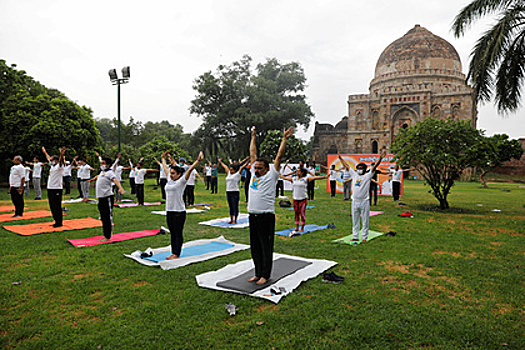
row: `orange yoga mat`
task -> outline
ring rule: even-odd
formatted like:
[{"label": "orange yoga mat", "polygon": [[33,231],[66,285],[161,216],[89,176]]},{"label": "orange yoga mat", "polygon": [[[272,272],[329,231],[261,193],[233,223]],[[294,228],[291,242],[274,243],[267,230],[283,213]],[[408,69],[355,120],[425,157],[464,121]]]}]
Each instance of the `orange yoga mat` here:
[{"label": "orange yoga mat", "polygon": [[[15,209],[14,205],[10,205],[6,206],[0,206],[0,212],[15,211]],[[26,210],[29,208],[25,207],[24,210]]]},{"label": "orange yoga mat", "polygon": [[2,226],[7,230],[24,236],[45,233],[61,231],[65,231],[98,227],[102,227],[102,221],[89,217],[88,218],[67,220],[63,221],[63,226],[56,228],[52,226],[52,222],[41,223],[22,225],[16,225]]},{"label": "orange yoga mat", "polygon": [[5,214],[0,214],[0,222],[3,222],[19,220],[25,220],[37,218],[48,217],[52,216],[51,212],[47,210],[39,210],[37,211],[28,211],[24,212],[22,217],[13,217],[13,213]]}]

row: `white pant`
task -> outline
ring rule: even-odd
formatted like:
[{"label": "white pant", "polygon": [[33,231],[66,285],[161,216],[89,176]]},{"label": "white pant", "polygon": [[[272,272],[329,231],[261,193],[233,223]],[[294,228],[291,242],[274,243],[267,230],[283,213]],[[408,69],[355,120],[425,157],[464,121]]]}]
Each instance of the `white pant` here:
[{"label": "white pant", "polygon": [[353,239],[359,239],[360,223],[360,218],[362,221],[362,233],[361,231],[362,240],[366,240],[368,238],[369,228],[370,206],[370,202],[368,199],[364,201],[352,201],[352,205],[351,207],[352,211],[353,229]]},{"label": "white pant", "polygon": [[86,181],[81,181],[81,188],[82,194],[84,199],[89,199],[89,192],[90,182]]}]

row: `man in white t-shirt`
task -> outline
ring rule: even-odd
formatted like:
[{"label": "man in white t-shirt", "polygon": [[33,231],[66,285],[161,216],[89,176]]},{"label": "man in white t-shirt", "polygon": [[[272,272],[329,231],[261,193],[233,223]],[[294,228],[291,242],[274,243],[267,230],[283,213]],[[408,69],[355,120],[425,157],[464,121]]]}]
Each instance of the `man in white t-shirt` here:
[{"label": "man in white t-shirt", "polygon": [[50,170],[47,185],[48,200],[51,212],[55,222],[52,226],[55,227],[63,227],[62,199],[63,179],[64,164],[65,166],[64,157],[66,148],[62,147],[60,151],[60,156],[54,155],[50,157],[43,146],[42,150],[46,157],[50,166]]},{"label": "man in white t-shirt", "polygon": [[400,194],[401,190],[401,179],[403,175],[404,170],[399,168],[399,165],[396,164],[394,169],[390,169],[390,170],[392,177],[392,193],[394,201],[399,201]]},{"label": "man in white t-shirt", "polygon": [[[370,205],[370,186],[371,180],[378,166],[385,155],[385,151],[383,150],[377,162],[369,172],[365,172],[367,167],[365,163],[359,163],[356,167],[355,172],[352,168],[348,168],[351,174],[351,179],[346,181],[352,181],[352,209],[353,231],[353,237],[352,241],[359,241],[359,232],[361,231],[361,237],[363,243],[367,241],[369,229]],[[343,164],[345,162],[339,154],[339,158]],[[360,228],[360,221],[362,221],[362,231]]]},{"label": "man in white t-shirt", "polygon": [[135,180],[136,194],[139,207],[140,206],[144,205],[144,182],[146,173],[151,172],[158,172],[161,170],[155,169],[146,169],[142,168],[142,163],[138,163],[136,166],[135,176]]},{"label": "man in white t-shirt", "polygon": [[[183,197],[183,199],[186,205],[189,206],[193,205],[195,202],[195,197],[194,193],[195,185],[195,178],[197,177],[202,181],[203,181],[201,177],[198,173],[196,169],[193,169],[190,173],[190,175],[187,181],[186,186]],[[188,159],[186,162],[186,167],[187,167],[186,171],[191,167],[192,163]]]},{"label": "man in white t-shirt", "polygon": [[11,167],[9,180],[10,186],[10,191],[11,199],[15,208],[15,213],[12,217],[22,217],[24,208],[24,199],[23,195],[25,183],[25,170],[23,165],[21,164],[23,160],[21,156],[14,156],[13,161],[14,165]]},{"label": "man in white t-shirt", "polygon": [[[46,163],[41,163],[38,156],[34,156],[33,162],[27,162],[27,164],[32,165],[33,165],[33,186],[35,190],[35,200],[41,200],[41,177],[43,165],[48,164]],[[28,182],[28,180],[25,181]]]},{"label": "man in white t-shirt", "polygon": [[96,170],[90,166],[84,159],[79,159],[77,162],[78,166],[74,168],[77,169],[77,176],[80,180],[81,192],[83,201],[89,201],[89,192],[90,182],[88,181],[91,177],[91,172]]},{"label": "man in white t-shirt", "polygon": [[255,268],[255,275],[247,281],[254,282],[258,285],[266,284],[270,278],[273,264],[273,250],[275,230],[275,213],[274,209],[275,201],[274,195],[277,182],[279,178],[279,172],[275,169],[280,169],[281,160],[286,146],[287,140],[294,132],[293,126],[284,131],[280,147],[274,161],[274,167],[270,169],[269,161],[257,157],[255,126],[252,130],[252,134],[250,146],[250,162],[252,166],[251,171],[252,176],[249,185],[249,192],[247,209],[249,214],[250,232],[250,241],[251,253]]},{"label": "man in white t-shirt", "polygon": [[25,174],[25,190],[24,195],[27,196],[29,195],[29,186],[30,174],[32,170],[31,169],[28,165],[27,161],[25,165],[24,164]]}]

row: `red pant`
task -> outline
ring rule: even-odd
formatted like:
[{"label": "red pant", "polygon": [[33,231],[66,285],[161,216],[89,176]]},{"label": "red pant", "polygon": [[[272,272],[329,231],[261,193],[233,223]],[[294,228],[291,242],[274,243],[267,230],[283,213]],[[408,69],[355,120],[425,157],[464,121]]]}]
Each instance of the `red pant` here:
[{"label": "red pant", "polygon": [[306,221],[305,215],[307,203],[308,199],[299,200],[295,200],[294,198],[294,202],[295,222],[296,226],[300,224],[304,225]]}]

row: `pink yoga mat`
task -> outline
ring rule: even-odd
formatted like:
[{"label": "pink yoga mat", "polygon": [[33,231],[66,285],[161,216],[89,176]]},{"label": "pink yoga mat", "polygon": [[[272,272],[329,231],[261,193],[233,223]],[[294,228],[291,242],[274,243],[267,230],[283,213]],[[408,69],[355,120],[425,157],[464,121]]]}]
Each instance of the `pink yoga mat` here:
[{"label": "pink yoga mat", "polygon": [[117,242],[138,238],[156,235],[160,232],[160,228],[155,230],[149,230],[139,231],[124,233],[114,234],[109,241],[100,242],[100,240],[105,237],[103,235],[86,238],[76,239],[67,239],[70,243],[76,247],[81,247],[98,245]]},{"label": "pink yoga mat", "polygon": [[[140,206],[136,203],[125,203],[123,204],[115,204],[115,206],[120,208],[133,207]],[[157,202],[151,203],[146,202],[145,201],[144,206],[158,205],[160,205],[162,204],[161,202]]]},{"label": "pink yoga mat", "polygon": [[[370,216],[372,216],[379,215],[385,213],[382,211],[370,211]],[[352,213],[349,214],[352,215]]]}]

